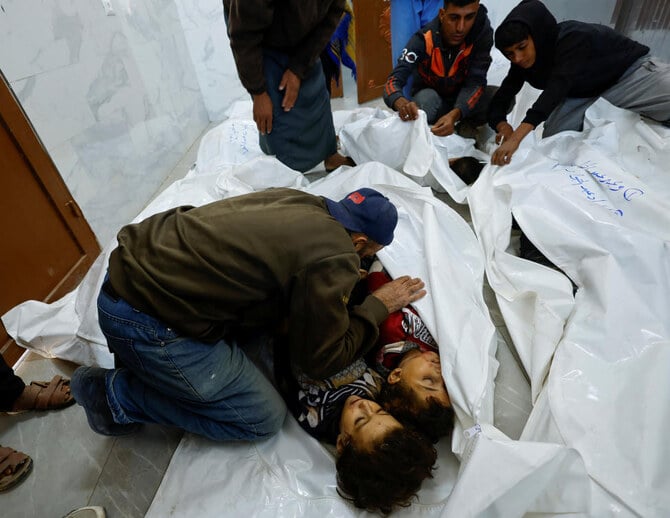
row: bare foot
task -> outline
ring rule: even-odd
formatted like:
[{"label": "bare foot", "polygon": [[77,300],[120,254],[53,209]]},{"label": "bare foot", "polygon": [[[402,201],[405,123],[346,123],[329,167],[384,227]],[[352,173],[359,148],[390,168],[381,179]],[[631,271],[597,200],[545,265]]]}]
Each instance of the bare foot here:
[{"label": "bare foot", "polygon": [[346,165],[352,167],[356,165],[354,161],[349,157],[346,157],[337,152],[336,153],[328,157],[324,160],[324,164],[326,171],[330,172],[336,169],[341,166]]}]

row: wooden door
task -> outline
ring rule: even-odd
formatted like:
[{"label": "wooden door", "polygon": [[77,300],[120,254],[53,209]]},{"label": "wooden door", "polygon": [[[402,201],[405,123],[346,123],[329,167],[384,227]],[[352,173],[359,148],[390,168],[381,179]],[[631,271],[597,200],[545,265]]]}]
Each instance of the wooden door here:
[{"label": "wooden door", "polygon": [[[0,222],[0,315],[25,300],[53,301],[75,288],[101,250],[96,238],[71,195],[4,77],[0,71],[0,195],[2,199],[2,215]],[[0,351],[9,365],[13,365],[23,351],[8,336],[4,327],[0,322]]]},{"label": "wooden door", "polygon": [[355,51],[357,72],[357,84],[358,102],[363,103],[382,96],[386,80],[392,69],[390,26],[390,0],[355,0],[353,4],[354,14]]}]

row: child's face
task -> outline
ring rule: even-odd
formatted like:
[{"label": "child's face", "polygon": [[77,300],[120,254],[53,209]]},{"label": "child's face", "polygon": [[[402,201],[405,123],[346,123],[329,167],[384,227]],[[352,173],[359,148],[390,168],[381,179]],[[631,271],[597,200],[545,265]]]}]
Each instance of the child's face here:
[{"label": "child's face", "polygon": [[355,396],[349,396],[345,402],[340,419],[340,433],[337,438],[337,448],[339,453],[347,442],[354,444],[356,448],[365,451],[372,451],[373,447],[391,431],[403,427],[398,421],[374,401]]},{"label": "child's face", "polygon": [[536,51],[533,39],[530,35],[527,38],[509,47],[504,48],[503,51],[504,56],[511,61],[511,63],[525,69],[527,69],[533,66],[536,60]]},{"label": "child's face", "polygon": [[426,401],[430,398],[434,398],[445,407],[452,406],[441,372],[440,358],[435,352],[429,351],[421,352],[418,348],[407,352],[399,363],[398,367],[390,373],[388,379],[389,383],[401,382],[415,393],[418,399]]}]

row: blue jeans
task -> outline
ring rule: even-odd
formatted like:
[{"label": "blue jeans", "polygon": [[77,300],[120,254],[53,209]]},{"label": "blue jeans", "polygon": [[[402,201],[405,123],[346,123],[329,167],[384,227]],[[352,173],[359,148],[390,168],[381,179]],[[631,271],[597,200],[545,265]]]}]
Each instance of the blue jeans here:
[{"label": "blue jeans", "polygon": [[111,351],[117,355],[123,366],[106,373],[107,399],[115,421],[121,424],[139,422],[169,425],[219,441],[264,439],[280,430],[286,413],[285,403],[270,382],[245,354],[238,343],[222,341],[213,344],[180,335],[159,320],[135,309],[122,299],[109,294],[103,288],[98,297],[99,322]]}]

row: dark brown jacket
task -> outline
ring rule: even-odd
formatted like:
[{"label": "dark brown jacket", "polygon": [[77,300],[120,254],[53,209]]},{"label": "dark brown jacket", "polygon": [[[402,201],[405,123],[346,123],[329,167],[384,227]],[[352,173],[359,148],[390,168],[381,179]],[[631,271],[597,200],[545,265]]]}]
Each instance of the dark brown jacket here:
[{"label": "dark brown jacket", "polygon": [[319,379],[331,376],[350,364],[373,346],[378,336],[378,326],[388,315],[383,302],[369,295],[362,304],[347,309],[348,298],[359,279],[360,261],[347,231],[329,213],[323,198],[291,189],[271,189],[266,191],[227,199],[199,207],[179,207],[153,216],[139,223],[126,226],[118,234],[119,247],[112,252],[109,265],[110,282],[115,291],[134,307],[161,320],[185,335],[212,342],[239,330],[260,328],[274,331],[287,323],[291,360],[310,377]]},{"label": "dark brown jacket", "polygon": [[250,94],[258,94],[267,90],[263,72],[263,49],[268,48],[281,51],[289,55],[289,69],[302,79],[326,47],[344,11],[345,0],[223,0],[224,9],[226,16],[231,47],[241,82]]}]

